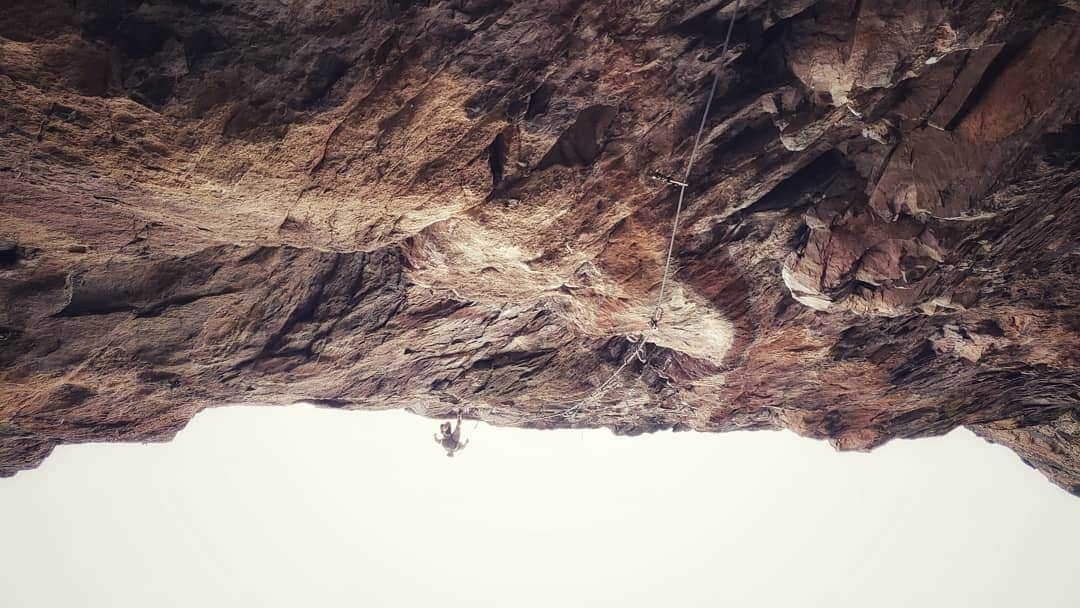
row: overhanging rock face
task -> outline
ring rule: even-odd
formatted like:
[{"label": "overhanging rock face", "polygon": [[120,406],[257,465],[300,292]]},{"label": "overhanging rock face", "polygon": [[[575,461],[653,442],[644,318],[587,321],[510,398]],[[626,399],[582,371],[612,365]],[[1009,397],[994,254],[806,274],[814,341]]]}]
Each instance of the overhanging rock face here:
[{"label": "overhanging rock face", "polygon": [[[870,449],[893,438],[939,435],[961,425],[1007,446],[1064,488],[1080,494],[1080,284],[1080,19],[1075,2],[783,0],[742,1],[729,55],[718,55],[734,1],[509,1],[365,2],[14,0],[0,24],[0,475],[37,465],[60,442],[170,439],[198,410],[214,404],[310,401],[341,408],[403,408],[434,417],[460,410],[498,425],[603,426],[628,434],[668,429],[787,428],[846,449]],[[661,327],[603,397],[565,411],[614,373],[645,329],[658,290],[677,189],[648,178],[653,172],[681,176],[715,69],[721,73],[674,252],[674,274]]]}]

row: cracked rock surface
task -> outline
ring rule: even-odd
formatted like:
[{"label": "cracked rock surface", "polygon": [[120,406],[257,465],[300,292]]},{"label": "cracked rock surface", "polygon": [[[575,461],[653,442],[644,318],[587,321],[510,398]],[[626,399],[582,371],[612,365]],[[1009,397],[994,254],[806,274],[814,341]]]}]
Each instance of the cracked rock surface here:
[{"label": "cracked rock surface", "polygon": [[[437,418],[459,410],[497,425],[610,428],[618,433],[786,428],[849,450],[868,450],[894,438],[933,437],[961,425],[1014,451],[1054,482],[1080,495],[1080,41],[1078,3],[1046,0],[748,0],[740,4],[730,53],[718,54],[735,2],[688,0],[378,0],[10,0],[0,20],[0,476],[37,465],[61,442],[169,440],[200,409],[217,404],[309,402],[349,409],[403,408]],[[600,398],[583,399],[617,370],[649,326],[679,190],[648,178],[653,172],[681,176],[715,70],[720,81],[689,185],[661,327]]]}]

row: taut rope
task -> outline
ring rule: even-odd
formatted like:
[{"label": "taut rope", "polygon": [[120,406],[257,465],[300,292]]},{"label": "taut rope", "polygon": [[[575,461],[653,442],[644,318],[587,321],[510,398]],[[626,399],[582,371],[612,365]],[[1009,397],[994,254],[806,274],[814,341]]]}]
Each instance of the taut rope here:
[{"label": "taut rope", "polygon": [[635,346],[624,359],[621,365],[604,381],[583,398],[559,403],[575,403],[571,407],[552,413],[524,419],[519,422],[525,423],[564,416],[578,410],[582,405],[598,401],[611,389],[622,372],[635,358],[647,364],[647,359],[643,354],[647,339],[657,333],[664,310],[664,301],[681,213],[694,164],[696,160],[703,134],[715,95],[724,61],[728,52],[735,22],[741,5],[741,0],[736,0],[721,51],[719,66],[715,71],[708,97],[685,170],[684,179],[680,182],[668,179],[668,183],[679,187],[679,194],[676,208],[658,295],[653,314],[649,320],[650,330],[638,334]]}]

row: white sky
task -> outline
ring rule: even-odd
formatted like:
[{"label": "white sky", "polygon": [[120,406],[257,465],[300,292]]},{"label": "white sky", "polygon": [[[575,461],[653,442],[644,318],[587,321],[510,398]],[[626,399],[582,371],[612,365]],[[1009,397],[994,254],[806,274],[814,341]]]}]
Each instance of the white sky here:
[{"label": "white sky", "polygon": [[616,437],[605,431],[528,431],[480,426],[467,449],[450,460],[432,440],[438,423],[399,412],[359,413],[294,406],[287,408],[223,407],[200,414],[171,444],[63,446],[40,468],[0,482],[0,605],[15,607],[451,606],[574,607],[582,606],[885,607],[1075,607],[1080,545],[1080,502],[1023,464],[1010,452],[959,430],[944,438],[892,443],[870,455],[836,453],[827,445],[785,433],[661,434],[632,438]]}]

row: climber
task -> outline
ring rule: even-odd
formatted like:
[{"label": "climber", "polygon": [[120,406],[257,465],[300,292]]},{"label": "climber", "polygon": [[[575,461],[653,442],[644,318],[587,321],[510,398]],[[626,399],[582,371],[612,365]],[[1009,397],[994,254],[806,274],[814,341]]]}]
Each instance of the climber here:
[{"label": "climber", "polygon": [[464,449],[468,443],[468,439],[461,443],[461,437],[462,415],[459,410],[457,417],[457,421],[456,428],[452,428],[451,422],[447,421],[441,424],[440,428],[441,436],[437,433],[434,437],[436,442],[440,444],[447,452],[447,457],[453,457],[455,452]]}]

